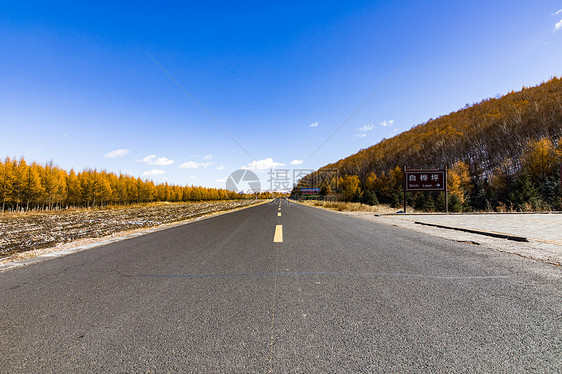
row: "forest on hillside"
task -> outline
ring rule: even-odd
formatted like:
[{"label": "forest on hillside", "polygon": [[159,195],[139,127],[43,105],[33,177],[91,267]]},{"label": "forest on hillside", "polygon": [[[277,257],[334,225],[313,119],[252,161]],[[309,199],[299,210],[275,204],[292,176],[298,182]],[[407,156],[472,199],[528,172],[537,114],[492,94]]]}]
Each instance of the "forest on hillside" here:
[{"label": "forest on hillside", "polygon": [[[382,201],[397,207],[403,203],[403,167],[410,169],[440,169],[449,166],[448,182],[450,194],[450,207],[455,211],[486,210],[562,210],[562,196],[559,165],[562,161],[562,79],[554,78],[547,82],[499,97],[488,99],[457,111],[415,126],[409,130],[332,164],[327,165],[302,179],[293,193],[297,195],[300,187],[320,187],[323,195],[337,194],[342,200],[364,202],[372,205]],[[444,194],[433,192],[407,193],[408,205],[425,211],[444,210]]]},{"label": "forest on hillside", "polygon": [[150,180],[145,180],[122,174],[117,175],[104,170],[86,169],[77,173],[73,169],[67,171],[55,166],[52,161],[42,165],[35,162],[29,164],[22,158],[17,160],[8,158],[0,162],[0,212],[62,209],[84,207],[99,207],[109,205],[125,205],[160,201],[175,202],[225,200],[256,198],[270,198],[274,197],[272,193],[266,192],[257,195],[246,195],[224,189],[220,189],[192,186],[182,186],[165,184],[156,184]]}]

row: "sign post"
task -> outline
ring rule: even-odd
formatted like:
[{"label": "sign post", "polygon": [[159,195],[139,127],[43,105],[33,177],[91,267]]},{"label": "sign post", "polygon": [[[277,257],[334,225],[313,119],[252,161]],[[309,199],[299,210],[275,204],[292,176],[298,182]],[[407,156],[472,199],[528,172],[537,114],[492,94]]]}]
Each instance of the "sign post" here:
[{"label": "sign post", "polygon": [[448,167],[446,164],[444,169],[445,173],[445,200],[446,214],[448,214],[448,190],[447,177]]},{"label": "sign post", "polygon": [[406,209],[406,168],[407,168],[405,164],[404,166],[404,214],[408,213],[408,211]]},{"label": "sign post", "polygon": [[448,213],[448,199],[447,176],[447,166],[443,169],[415,169],[407,170],[406,165],[404,168],[404,207],[406,210],[406,192],[413,191],[411,192],[420,191],[445,191],[445,203],[446,213]]}]

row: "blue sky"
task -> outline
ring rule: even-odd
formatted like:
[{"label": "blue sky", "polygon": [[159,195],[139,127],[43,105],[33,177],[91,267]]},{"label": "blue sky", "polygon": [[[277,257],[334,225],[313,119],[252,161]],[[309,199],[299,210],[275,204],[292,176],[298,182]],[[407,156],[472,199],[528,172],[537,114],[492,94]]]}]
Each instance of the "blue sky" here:
[{"label": "blue sky", "polygon": [[[468,2],[426,1],[186,2],[162,4],[158,2],[95,3],[4,1],[0,11],[0,157],[24,157],[29,161],[45,162],[51,159],[64,169],[98,168],[171,183],[223,187],[226,176],[243,166],[257,171],[264,187],[268,187],[266,170],[270,167],[285,169],[316,169],[368,147],[420,123],[490,97],[538,84],[562,73],[562,11],[562,1],[472,1]],[[194,97],[189,97],[170,76]],[[375,90],[376,94],[357,110]]]}]

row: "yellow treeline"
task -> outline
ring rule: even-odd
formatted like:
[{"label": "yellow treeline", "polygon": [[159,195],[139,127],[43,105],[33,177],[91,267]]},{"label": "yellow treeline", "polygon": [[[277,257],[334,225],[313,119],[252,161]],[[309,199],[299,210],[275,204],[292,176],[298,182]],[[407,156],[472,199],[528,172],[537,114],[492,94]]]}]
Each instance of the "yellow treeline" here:
[{"label": "yellow treeline", "polygon": [[[23,157],[19,160],[7,158],[0,162],[0,206],[1,212],[40,209],[58,209],[62,208],[102,206],[109,204],[116,204],[121,205],[159,201],[167,201],[171,202],[236,199],[249,198],[250,196],[223,189],[163,184],[157,184],[149,180],[143,180],[127,175],[110,173],[104,170],[86,169],[77,173],[73,169],[67,171],[53,165],[52,161],[44,165],[35,163],[27,164]],[[258,197],[263,198],[273,197],[268,193],[263,193]]]}]

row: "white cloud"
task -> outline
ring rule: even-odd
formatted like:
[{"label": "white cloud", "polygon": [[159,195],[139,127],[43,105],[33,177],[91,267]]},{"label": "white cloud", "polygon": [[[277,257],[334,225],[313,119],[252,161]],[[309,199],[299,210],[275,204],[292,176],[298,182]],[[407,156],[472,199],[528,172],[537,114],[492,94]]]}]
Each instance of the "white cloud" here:
[{"label": "white cloud", "polygon": [[370,131],[374,129],[374,125],[370,124],[367,124],[363,126],[359,128],[358,127],[358,131],[362,132],[366,132]]},{"label": "white cloud", "polygon": [[371,131],[376,127],[372,124],[367,124],[357,129],[360,132],[353,135],[356,138],[362,138],[367,137],[367,132]]},{"label": "white cloud", "polygon": [[214,162],[201,162],[201,163],[193,161],[188,161],[179,165],[179,168],[195,169],[202,168],[206,168],[214,164],[212,163]]},{"label": "white cloud", "polygon": [[223,170],[224,169],[224,165],[221,165],[216,168],[218,170]]},{"label": "white cloud", "polygon": [[147,156],[146,156],[140,160],[139,161],[143,162],[148,163],[152,162],[156,157],[156,155],[149,155]]},{"label": "white cloud", "polygon": [[313,122],[315,123],[312,123],[308,126],[311,127],[318,127],[319,125],[319,123],[317,122]]},{"label": "white cloud", "polygon": [[155,154],[146,156],[142,159],[139,161],[147,163],[149,165],[157,165],[164,166],[173,164],[175,161],[169,159],[165,157],[157,157]]},{"label": "white cloud", "polygon": [[554,29],[555,27],[555,31],[560,31],[558,30],[562,29],[562,20],[560,20],[557,24],[556,22]]},{"label": "white cloud", "polygon": [[118,150],[114,150],[105,154],[105,158],[119,158],[123,157],[129,153],[131,152],[127,149],[116,149]]},{"label": "white cloud", "polygon": [[388,120],[390,121],[383,120],[385,121],[380,122],[380,125],[383,127],[390,127],[394,124],[394,120]]},{"label": "white cloud", "polygon": [[211,154],[205,156],[204,155],[203,160],[209,160],[213,158],[213,155]]},{"label": "white cloud", "polygon": [[164,174],[164,170],[156,169],[151,169],[153,170],[145,171],[143,174],[143,176],[155,176]]},{"label": "white cloud", "polygon": [[557,11],[552,14],[551,17],[554,16],[558,15],[558,14],[562,13],[562,9],[561,9]]},{"label": "white cloud", "polygon": [[223,183],[225,183],[227,179],[226,176],[225,178],[217,179],[216,182]]},{"label": "white cloud", "polygon": [[154,165],[170,165],[174,163],[174,160],[167,159],[166,157],[159,157],[151,164]]},{"label": "white cloud", "polygon": [[242,167],[242,169],[248,169],[254,171],[264,171],[268,169],[280,166],[284,166],[286,164],[276,162],[271,158],[267,158],[265,159],[251,162],[251,163],[246,166]]},{"label": "white cloud", "polygon": [[289,163],[292,165],[300,165],[304,163],[304,161],[302,160],[293,160]]}]

